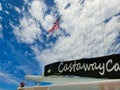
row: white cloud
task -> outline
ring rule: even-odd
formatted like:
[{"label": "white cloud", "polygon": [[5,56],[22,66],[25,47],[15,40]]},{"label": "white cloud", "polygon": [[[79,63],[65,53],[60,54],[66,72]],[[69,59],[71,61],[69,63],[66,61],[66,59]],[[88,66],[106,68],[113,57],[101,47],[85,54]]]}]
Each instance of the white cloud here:
[{"label": "white cloud", "polygon": [[34,43],[35,40],[40,37],[41,32],[39,28],[39,25],[31,18],[22,18],[20,21],[20,26],[19,27],[15,27],[14,33],[17,35],[18,40],[19,40],[25,43],[31,43],[29,44]]},{"label": "white cloud", "polygon": [[115,13],[119,13],[120,11],[120,2],[114,2],[116,1],[112,0],[111,1],[110,3],[109,0],[101,0],[101,4],[103,5],[101,5],[103,9],[102,12],[103,10],[103,16],[104,20],[106,18],[112,17]]},{"label": "white cloud", "polygon": [[40,21],[41,22],[43,22],[44,10],[45,12],[46,7],[42,0],[36,0],[32,1],[30,10],[29,11],[33,17]]},{"label": "white cloud", "polygon": [[[2,36],[2,24],[0,22],[0,39]],[[0,2],[0,11],[2,11],[2,4]],[[0,21],[2,21],[2,17],[0,15]]]},{"label": "white cloud", "polygon": [[0,23],[0,38],[2,38],[2,25]]},{"label": "white cloud", "polygon": [[5,82],[9,84],[14,84],[19,85],[19,82],[10,77],[10,74],[5,73],[1,72],[0,73],[0,78],[1,76],[0,81],[1,81]]},{"label": "white cloud", "polygon": [[20,13],[21,11],[18,7],[14,7],[17,12]]},{"label": "white cloud", "polygon": [[[44,50],[42,53],[39,53],[39,58],[36,58],[42,60],[46,63],[49,63],[61,60],[68,60],[81,58],[102,56],[105,55],[110,54],[109,52],[108,54],[108,49],[112,48],[116,48],[111,46],[112,44],[115,40],[119,33],[118,33],[120,29],[119,26],[118,17],[114,17],[113,16],[117,13],[118,13],[120,5],[119,5],[120,3],[116,2],[113,0],[112,1],[112,2],[109,7],[109,5],[105,5],[109,3],[109,1],[107,0],[101,1],[101,7],[100,6],[99,0],[93,0],[95,1],[90,0],[86,0],[84,4],[84,6],[79,3],[78,4],[79,0],[73,1],[75,0],[66,0],[68,1],[60,0],[61,1],[55,0],[55,2],[58,8],[58,11],[62,14],[62,18],[63,22],[61,23],[61,27],[65,29],[67,33],[69,33],[71,36],[67,38],[65,37],[60,37],[55,46],[51,49]],[[101,14],[104,16],[102,16],[103,20],[103,21],[108,18],[110,17],[113,17],[112,19],[108,24],[104,25],[103,24],[103,29],[102,31],[101,18]],[[68,3],[70,3],[70,5],[66,10],[65,8]],[[101,8],[102,11],[103,12],[101,13],[100,8]],[[108,13],[109,11],[111,14],[110,14]],[[115,3],[115,5],[113,4],[112,3]],[[112,11],[112,13],[110,12],[110,11]]]},{"label": "white cloud", "polygon": [[[15,30],[14,31],[15,34],[18,40],[22,41],[23,43],[27,43],[31,44],[29,43],[35,43],[33,42],[37,39],[41,40],[41,36],[40,38],[41,32],[40,25],[38,24],[41,24],[43,28],[47,31],[48,31],[48,30],[52,24],[54,20],[53,16],[52,15],[48,15],[44,16],[45,11],[46,7],[46,6],[43,2],[42,0],[35,0],[30,3],[29,4],[30,9],[29,7],[29,13],[30,13],[32,17],[26,16],[27,12],[23,12],[25,11],[21,12],[24,13],[24,17],[21,19],[20,20],[20,26],[13,26]],[[20,10],[16,7],[15,6],[16,11],[20,12]]]},{"label": "white cloud", "polygon": [[34,18],[40,23],[41,23],[42,26],[47,32],[49,28],[50,30],[50,26],[53,24],[54,20],[55,20],[53,15],[51,14],[48,15],[46,14],[45,13],[47,9],[46,5],[45,4],[42,0],[36,0],[32,1],[32,2],[30,6],[32,7],[29,9],[29,11],[33,18]]},{"label": "white cloud", "polygon": [[0,90],[8,90],[6,89],[0,88]]},{"label": "white cloud", "polygon": [[[114,51],[108,53],[108,50],[111,49],[116,48],[120,46],[120,44],[116,45],[116,47],[112,46],[113,41],[114,42],[118,35],[120,30],[120,16],[115,16],[120,10],[120,1],[115,2],[117,1],[112,0],[111,2],[108,0],[97,0],[87,0],[82,4],[77,0],[54,0],[55,3],[58,10],[57,10],[61,15],[62,13],[62,18],[60,18],[64,21],[60,24],[61,28],[65,29],[66,33],[70,34],[70,36],[66,37],[64,35],[60,37],[59,38],[55,44],[51,43],[52,48],[48,48],[41,51],[40,51],[38,46],[32,46],[32,49],[36,56],[36,58],[40,63],[43,62],[46,64],[49,63],[61,60],[68,60],[82,58],[91,57],[95,57],[109,54],[114,52],[117,53]],[[26,16],[22,19],[20,24],[21,30],[19,30],[20,28],[16,28],[15,34],[23,41],[26,43],[32,43],[37,38],[39,38],[35,36],[42,33],[42,32],[38,30],[38,23],[41,23],[42,27],[47,31],[52,25],[55,20],[54,16],[57,16],[50,13],[49,15],[44,12],[48,9],[47,8],[45,4],[42,0],[35,0],[30,4],[30,8],[29,11],[33,19],[31,19],[27,17]],[[101,16],[103,21],[109,18],[111,18],[111,19],[107,24],[103,24],[103,28],[102,30],[101,20]],[[65,7],[69,4],[71,5],[67,8]],[[36,22],[35,20],[34,22],[34,18],[38,21]],[[61,30],[57,31],[60,32],[60,31]],[[52,13],[55,14],[57,13]],[[34,26],[34,31],[33,29]]]},{"label": "white cloud", "polygon": [[43,26],[46,31],[48,31],[51,27],[52,26],[54,21],[55,21],[54,17],[51,15],[46,15],[44,21],[42,23]]},{"label": "white cloud", "polygon": [[0,2],[0,11],[2,11],[2,4]]},{"label": "white cloud", "polygon": [[[2,24],[0,22],[0,38],[2,38]],[[0,21],[2,21],[2,17],[0,15]]]}]

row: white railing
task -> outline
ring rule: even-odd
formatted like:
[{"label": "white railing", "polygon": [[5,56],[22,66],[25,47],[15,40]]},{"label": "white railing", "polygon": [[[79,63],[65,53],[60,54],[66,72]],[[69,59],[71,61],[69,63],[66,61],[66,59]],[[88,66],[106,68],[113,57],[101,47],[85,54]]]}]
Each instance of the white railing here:
[{"label": "white railing", "polygon": [[22,88],[18,88],[18,90],[120,90],[120,79],[115,79],[113,80],[107,80],[97,81],[89,82],[79,83],[63,84],[57,85],[43,86],[38,86],[28,87]]}]

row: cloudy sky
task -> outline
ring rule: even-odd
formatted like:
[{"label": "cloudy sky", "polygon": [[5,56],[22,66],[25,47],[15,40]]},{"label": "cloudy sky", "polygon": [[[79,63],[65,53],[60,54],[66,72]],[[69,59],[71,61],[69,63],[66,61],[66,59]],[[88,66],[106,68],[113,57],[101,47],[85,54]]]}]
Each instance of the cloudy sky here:
[{"label": "cloudy sky", "polygon": [[[116,2],[113,0],[110,3],[109,0],[65,0],[67,1],[61,0],[52,0],[48,1],[38,0],[34,0],[30,2],[26,0],[25,2],[27,5],[27,13],[24,6],[20,9],[16,7],[15,6],[15,10],[19,13],[23,13],[23,15],[19,20],[19,25],[15,26],[13,25],[14,30],[14,34],[19,42],[20,43],[22,43],[29,44],[35,55],[36,60],[40,62],[49,63],[61,60],[67,60],[86,57],[94,57],[101,56],[114,53],[119,53],[118,49],[120,45],[118,42],[117,45],[113,45],[116,41],[119,36],[120,28],[120,15],[119,17],[120,11],[120,5],[119,1]],[[42,36],[46,35],[46,33],[52,26],[56,19],[59,15],[63,15],[62,16],[60,24],[60,29],[54,32],[50,39],[48,41]]]},{"label": "cloudy sky", "polygon": [[[18,85],[19,81],[20,81],[17,74],[19,73],[19,77],[23,77],[23,75],[27,72],[34,74],[38,74],[42,73],[44,65],[54,62],[58,61],[62,61],[76,59],[96,57],[113,54],[120,54],[120,42],[119,44],[120,38],[120,1],[111,0],[20,0],[16,1],[12,0],[5,0],[0,2],[0,44],[2,54],[0,54],[0,77],[0,81],[7,83],[7,81],[4,81],[4,78],[8,80],[14,85]],[[60,15],[62,15],[59,26],[61,27],[52,34],[47,40],[46,36],[48,35],[48,31],[53,25],[53,24]],[[3,84],[0,88],[3,90]],[[12,66],[13,70],[9,70]],[[42,72],[38,72],[39,69]]]}]

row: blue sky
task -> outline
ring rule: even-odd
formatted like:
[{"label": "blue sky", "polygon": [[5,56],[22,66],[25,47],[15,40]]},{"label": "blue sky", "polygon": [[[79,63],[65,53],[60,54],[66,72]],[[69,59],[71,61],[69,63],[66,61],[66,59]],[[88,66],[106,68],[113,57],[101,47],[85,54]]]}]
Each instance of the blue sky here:
[{"label": "blue sky", "polygon": [[[119,41],[120,35],[120,1],[111,0],[111,2],[108,0],[52,0],[2,0],[0,3],[0,90],[12,90],[16,89],[19,85],[20,81],[24,80],[24,75],[27,73],[37,75],[43,74],[44,65],[54,62],[62,60],[68,60],[82,58],[88,58],[120,53],[120,45]],[[48,34],[48,31],[53,25],[55,21],[61,14],[62,16],[60,22],[60,29],[56,30],[49,39],[45,39]],[[25,80],[27,86],[33,85],[35,83]]]}]

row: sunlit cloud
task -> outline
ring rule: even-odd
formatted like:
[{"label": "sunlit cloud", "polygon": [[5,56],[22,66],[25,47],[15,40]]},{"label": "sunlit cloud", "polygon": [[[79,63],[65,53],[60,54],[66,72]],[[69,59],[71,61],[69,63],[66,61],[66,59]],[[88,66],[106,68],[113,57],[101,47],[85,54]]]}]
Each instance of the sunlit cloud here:
[{"label": "sunlit cloud", "polygon": [[[111,45],[117,40],[115,39],[119,36],[120,24],[120,16],[115,14],[118,14],[120,10],[120,1],[114,2],[116,1],[112,0],[110,3],[109,0],[84,0],[86,1],[80,0],[54,0],[55,5],[52,7],[57,7],[53,9],[56,10],[62,16],[60,24],[60,27],[65,30],[65,32],[69,34],[69,36],[60,35],[54,44],[52,40],[48,43],[46,41],[42,36],[44,32],[42,31],[44,30],[47,32],[51,27],[56,19],[56,13],[51,9],[50,13],[46,13],[48,8],[44,1],[40,0],[33,0],[30,4],[28,13],[30,14],[30,17],[25,15],[24,14],[23,18],[19,19],[20,23],[20,25],[15,27],[15,28],[14,32],[19,41],[22,43],[30,44],[35,43],[36,44],[34,44],[30,46],[33,51],[35,55],[36,60],[40,62],[40,64],[42,63],[46,64],[62,60],[67,60],[83,58],[89,58],[118,53],[120,53],[117,49],[120,45],[119,43],[116,43],[116,46]],[[60,30],[56,30],[58,31],[54,32],[52,37],[58,37],[56,36],[53,35],[57,33],[59,34],[62,31]],[[34,42],[38,39],[41,44],[39,44],[39,45]],[[103,21],[110,18],[110,20],[106,23]],[[47,48],[43,48],[42,45],[47,46],[51,46]]]},{"label": "sunlit cloud", "polygon": [[[2,22],[2,17],[0,15],[0,38],[2,38],[2,27],[1,20]],[[2,10],[2,4],[0,2],[0,13]]]},{"label": "sunlit cloud", "polygon": [[9,83],[7,84],[12,84],[19,85],[19,82],[9,76],[11,75],[6,73],[0,72],[0,78],[1,76],[0,81],[2,82]]},{"label": "sunlit cloud", "polygon": [[38,38],[39,38],[41,31],[39,30],[39,26],[33,19],[29,17],[30,18],[25,18],[21,19],[20,23],[22,24],[18,27],[15,27],[14,33],[17,35],[18,40],[20,40],[21,41],[29,44],[34,43],[34,41]]},{"label": "sunlit cloud", "polygon": [[16,12],[21,13],[21,11],[18,7],[14,7],[15,11],[18,11]]},{"label": "sunlit cloud", "polygon": [[0,2],[0,11],[2,11],[2,4]]}]

